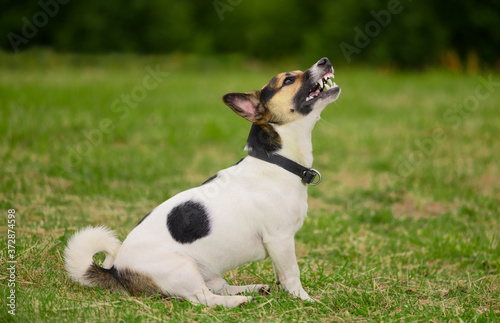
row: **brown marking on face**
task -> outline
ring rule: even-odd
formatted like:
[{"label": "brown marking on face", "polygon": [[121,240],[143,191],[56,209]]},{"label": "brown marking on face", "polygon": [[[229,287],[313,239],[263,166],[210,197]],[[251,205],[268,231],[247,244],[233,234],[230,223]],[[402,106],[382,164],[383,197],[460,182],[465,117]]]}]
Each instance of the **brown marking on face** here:
[{"label": "brown marking on face", "polygon": [[[234,112],[253,123],[247,142],[247,149],[260,149],[269,152],[273,152],[282,148],[282,140],[276,129],[277,124],[281,126],[287,124],[300,120],[309,114],[312,111],[314,103],[306,101],[306,97],[314,86],[311,69],[304,72],[299,70],[295,71],[281,73],[272,78],[261,90],[243,93],[229,93],[224,96],[223,100]],[[316,67],[317,63],[312,67]]]},{"label": "brown marking on face", "polygon": [[[253,123],[247,142],[247,149],[261,149],[271,152],[281,149],[282,143],[280,136],[276,130],[276,126],[282,126],[299,120],[310,114],[315,108],[315,102],[322,102],[321,110],[329,103],[335,101],[341,91],[337,86],[334,91],[325,91],[320,88],[321,83],[319,78],[334,72],[331,64],[327,58],[322,58],[308,70],[304,71],[297,70],[278,74],[259,90],[245,93],[229,93],[223,96],[223,100],[234,112]],[[325,101],[330,97],[330,102]]]},{"label": "brown marking on face", "polygon": [[304,72],[300,71],[292,71],[278,74],[267,84],[261,89],[261,104],[265,106],[264,122],[269,123],[286,124],[297,120],[303,117],[301,114],[297,113],[294,101],[295,94],[303,84],[303,78]]}]

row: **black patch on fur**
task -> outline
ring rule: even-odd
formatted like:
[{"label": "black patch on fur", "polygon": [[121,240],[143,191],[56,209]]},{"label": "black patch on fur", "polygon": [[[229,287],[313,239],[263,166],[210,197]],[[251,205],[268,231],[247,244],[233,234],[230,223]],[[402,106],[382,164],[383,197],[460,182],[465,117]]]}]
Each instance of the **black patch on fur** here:
[{"label": "black patch on fur", "polygon": [[318,80],[311,80],[311,73],[309,69],[302,75],[302,85],[295,95],[293,101],[295,107],[297,111],[303,115],[309,114],[312,110],[312,103],[307,102],[306,99],[310,92],[310,91],[314,86]]},{"label": "black patch on fur", "polygon": [[[302,114],[305,115],[309,114],[312,110],[315,99],[309,102],[305,101],[311,90],[315,85],[317,83],[318,79],[313,80],[312,77],[311,69],[309,69],[302,75],[302,85],[295,95],[293,101],[297,111]],[[332,66],[330,62],[327,58],[322,58],[317,64],[316,68],[320,68],[323,70],[319,73],[322,75],[329,73],[332,69]]]},{"label": "black patch on fur", "polygon": [[210,234],[210,223],[209,216],[204,206],[200,203],[192,201],[188,201],[178,205],[171,210],[167,217],[167,227],[172,237],[179,243],[191,243]]},{"label": "black patch on fur", "polygon": [[276,75],[274,78],[270,80],[268,84],[261,90],[260,97],[260,103],[266,106],[270,99],[277,93],[280,88],[277,83],[278,79]]},{"label": "black patch on fur", "polygon": [[142,223],[152,212],[153,211],[150,212],[146,215],[137,223],[136,227]]},{"label": "black patch on fur", "polygon": [[313,109],[312,104],[303,104],[296,110],[300,113],[305,116],[306,115],[308,115]]},{"label": "black patch on fur", "polygon": [[209,178],[204,182],[200,185],[202,185],[206,184],[214,180],[217,176],[217,174],[214,175]]},{"label": "black patch on fur", "polygon": [[232,166],[235,166],[241,163],[245,158],[240,159],[237,163],[236,163]]},{"label": "black patch on fur", "polygon": [[263,124],[259,125],[254,123],[251,128],[247,142],[247,146],[251,149],[255,149],[264,150],[270,153],[278,151],[282,148],[281,139],[278,133],[273,129],[271,125],[267,124]]}]

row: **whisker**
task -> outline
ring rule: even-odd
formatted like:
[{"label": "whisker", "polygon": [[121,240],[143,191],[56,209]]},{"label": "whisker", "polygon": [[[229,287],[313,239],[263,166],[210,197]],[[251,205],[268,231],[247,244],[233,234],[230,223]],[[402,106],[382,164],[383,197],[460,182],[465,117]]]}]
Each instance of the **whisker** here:
[{"label": "whisker", "polygon": [[319,120],[327,124],[328,125],[333,127],[335,125],[327,121],[321,117],[320,118]]}]

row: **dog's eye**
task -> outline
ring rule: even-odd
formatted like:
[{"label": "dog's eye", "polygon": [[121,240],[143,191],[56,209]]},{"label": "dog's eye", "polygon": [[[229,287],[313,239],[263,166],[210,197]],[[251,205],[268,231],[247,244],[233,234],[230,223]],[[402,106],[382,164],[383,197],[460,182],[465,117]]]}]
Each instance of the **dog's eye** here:
[{"label": "dog's eye", "polygon": [[284,79],[283,84],[284,86],[287,85],[293,84],[295,80],[295,77],[288,77]]}]

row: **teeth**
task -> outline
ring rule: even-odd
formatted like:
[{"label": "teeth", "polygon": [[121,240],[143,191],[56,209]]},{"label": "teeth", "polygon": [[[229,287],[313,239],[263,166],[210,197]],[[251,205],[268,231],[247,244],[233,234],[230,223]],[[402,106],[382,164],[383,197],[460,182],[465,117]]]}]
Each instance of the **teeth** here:
[{"label": "teeth", "polygon": [[311,100],[318,96],[321,92],[329,90],[333,87],[337,86],[335,82],[333,80],[334,78],[333,69],[332,67],[332,71],[319,80],[318,81],[316,85],[314,86],[313,90],[306,99],[306,102]]},{"label": "teeth", "polygon": [[331,74],[328,75],[324,78],[326,79],[322,79],[324,84],[323,89],[324,90],[328,90],[332,87],[334,83],[333,80],[334,76]]}]

